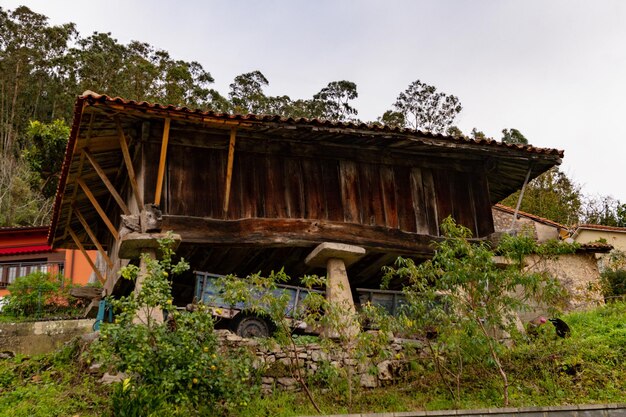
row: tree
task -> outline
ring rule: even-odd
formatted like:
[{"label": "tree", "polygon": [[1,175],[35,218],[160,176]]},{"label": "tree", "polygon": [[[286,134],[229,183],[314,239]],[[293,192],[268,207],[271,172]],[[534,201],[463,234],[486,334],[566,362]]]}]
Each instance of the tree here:
[{"label": "tree", "polygon": [[502,140],[501,138],[502,143],[513,144],[520,144],[525,145],[529,144],[529,143],[525,136],[517,129],[512,128],[510,129],[503,129],[502,131],[503,135]]},{"label": "tree", "polygon": [[475,140],[482,140],[487,139],[487,138],[484,132],[477,130],[477,128],[473,128],[471,132],[470,137]]},{"label": "tree", "polygon": [[355,83],[345,80],[340,81],[335,81],[331,82],[319,92],[313,96],[313,101],[321,104],[321,114],[313,116],[335,121],[345,121],[349,120],[359,112],[350,105],[350,101],[358,97],[357,87]]},{"label": "tree", "polygon": [[[507,348],[502,336],[517,333],[517,312],[529,309],[531,302],[541,302],[554,306],[564,294],[556,279],[545,274],[524,271],[524,257],[533,254],[548,255],[573,252],[575,246],[566,244],[540,246],[530,237],[513,237],[505,235],[498,248],[494,251],[486,242],[471,242],[471,232],[448,217],[441,223],[444,240],[434,244],[435,250],[433,258],[418,265],[410,259],[398,259],[396,267],[386,269],[385,282],[397,277],[410,282],[404,289],[407,299],[398,321],[405,332],[423,335],[435,366],[454,399],[458,404],[460,393],[461,374],[466,363],[494,370],[502,382],[503,406],[509,405],[510,376],[503,365],[502,357]],[[496,253],[506,260],[503,264],[496,264]]]},{"label": "tree", "polygon": [[242,74],[235,77],[234,82],[230,84],[230,91],[229,96],[234,112],[242,114],[260,114],[265,113],[267,106],[267,98],[263,90],[264,87],[269,85],[269,81],[259,70]]},{"label": "tree", "polygon": [[47,198],[54,196],[58,181],[70,132],[69,127],[61,120],[57,120],[48,124],[35,121],[31,122],[27,131],[27,143],[23,155],[24,159],[29,165],[32,172],[38,177],[33,185]]},{"label": "tree", "polygon": [[393,106],[395,110],[404,116],[405,126],[414,129],[426,130],[435,133],[444,133],[448,127],[452,125],[457,115],[461,112],[462,108],[459,100],[456,96],[450,95],[437,91],[436,87],[424,83],[417,79],[403,92],[399,94],[397,99]]},{"label": "tree", "polygon": [[[581,218],[581,214],[582,196],[579,185],[574,182],[564,173],[558,169],[558,167],[554,167],[527,184],[521,204],[520,209],[527,212],[567,225],[577,223]],[[501,201],[501,203],[511,207],[516,207],[520,192],[518,191]]]},{"label": "tree", "polygon": [[[64,77],[65,59],[68,49],[68,43],[76,34],[73,23],[50,27],[45,16],[33,12],[25,6],[21,6],[8,13],[0,8],[0,48],[0,149],[3,154],[16,151],[18,138],[30,119],[34,118],[50,121],[58,109],[58,103],[62,102],[64,106],[68,104],[63,85],[66,81]],[[67,115],[71,110],[71,104],[65,110],[61,116]]]},{"label": "tree", "polygon": [[396,127],[403,128],[406,124],[405,118],[403,113],[397,111],[387,110],[382,116],[378,118],[378,122],[379,122],[386,126],[391,127]]},{"label": "tree", "polygon": [[582,222],[592,224],[598,224],[607,226],[626,227],[626,204],[622,203],[611,196],[588,196],[584,199],[584,203],[582,209]]},{"label": "tree", "polygon": [[464,136],[462,131],[456,126],[452,126],[446,129],[446,135],[456,137],[462,137]]}]

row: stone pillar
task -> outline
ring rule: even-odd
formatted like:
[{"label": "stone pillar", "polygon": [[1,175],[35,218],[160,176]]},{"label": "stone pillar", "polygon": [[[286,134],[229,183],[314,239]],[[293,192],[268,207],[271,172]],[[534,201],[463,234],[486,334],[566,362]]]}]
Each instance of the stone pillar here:
[{"label": "stone pillar", "polygon": [[317,246],[306,258],[305,263],[310,266],[319,267],[325,267],[327,270],[327,280],[326,297],[328,301],[338,308],[344,311],[346,315],[347,322],[343,323],[342,330],[344,334],[339,334],[335,331],[328,329],[324,330],[324,335],[331,337],[343,337],[350,338],[358,334],[359,330],[358,323],[353,321],[356,311],[347,272],[347,267],[355,262],[363,256],[366,252],[364,248],[357,246],[338,243],[326,242]]},{"label": "stone pillar", "polygon": [[[136,279],[134,291],[136,295],[139,293],[148,273],[147,268],[147,262],[141,258],[141,254],[147,254],[152,259],[158,259],[159,239],[166,237],[165,233],[148,233],[130,232],[122,236],[120,240],[119,257],[126,259],[140,259],[140,269]],[[163,322],[163,310],[155,308],[149,309],[144,307],[138,311],[134,322],[146,324],[149,317],[158,323]],[[177,247],[181,240],[180,235],[173,234],[172,237]]]}]

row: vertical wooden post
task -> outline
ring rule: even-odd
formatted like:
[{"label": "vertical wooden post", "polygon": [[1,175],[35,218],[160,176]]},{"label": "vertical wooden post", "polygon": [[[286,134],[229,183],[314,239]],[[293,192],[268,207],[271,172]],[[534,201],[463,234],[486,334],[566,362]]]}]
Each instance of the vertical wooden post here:
[{"label": "vertical wooden post", "polygon": [[162,187],[164,176],[165,167],[167,154],[167,148],[169,139],[169,135],[171,120],[170,118],[166,118],[164,123],[164,127],[162,139],[162,143],[158,171],[157,182],[156,187],[154,204],[159,206],[161,198]]},{"label": "vertical wooden post", "polygon": [[117,117],[115,120],[119,138],[120,146],[129,177],[129,179],[133,193],[135,197],[139,212],[143,209],[143,202],[136,179],[135,172],[133,166],[132,160],[126,139],[120,120]]},{"label": "vertical wooden post", "polygon": [[232,178],[232,174],[234,158],[236,135],[236,128],[231,128],[229,146],[228,153],[228,157],[226,179],[225,192],[223,208],[224,214],[226,216],[229,206],[229,201],[230,193]]}]

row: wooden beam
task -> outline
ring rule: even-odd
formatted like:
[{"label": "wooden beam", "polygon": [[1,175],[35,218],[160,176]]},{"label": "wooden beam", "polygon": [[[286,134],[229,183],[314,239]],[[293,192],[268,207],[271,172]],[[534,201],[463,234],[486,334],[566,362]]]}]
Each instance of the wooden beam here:
[{"label": "wooden beam", "polygon": [[162,188],[164,176],[166,162],[168,141],[169,141],[169,135],[171,119],[166,117],[164,124],[163,134],[162,138],[160,158],[159,163],[155,196],[154,204],[158,206],[160,204]]},{"label": "wooden beam", "polygon": [[73,210],[89,237],[103,258],[107,263],[110,269],[114,268],[113,267],[113,263],[102,246],[93,232],[89,226],[85,218],[76,207],[73,207]]},{"label": "wooden beam", "polygon": [[119,236],[118,232],[98,202],[93,194],[89,189],[82,179],[78,178],[76,181],[79,186],[83,189],[83,191],[90,201],[100,216],[115,239],[115,240],[119,240]]},{"label": "wooden beam", "polygon": [[223,210],[225,215],[227,214],[229,207],[229,202],[233,168],[235,147],[236,135],[236,128],[232,127],[230,132],[230,136],[228,152],[228,156],[226,178],[225,193],[224,197]]},{"label": "wooden beam", "polygon": [[314,219],[272,219],[256,218],[236,220],[218,220],[201,217],[194,217],[170,215],[163,215],[162,230],[172,230],[181,235],[183,242],[209,245],[247,247],[251,246],[280,247],[307,247],[327,241],[359,245],[371,250],[413,255],[432,255],[433,251],[432,242],[441,240],[439,237],[408,232],[393,228]]},{"label": "wooden beam", "polygon": [[96,275],[98,280],[103,284],[105,283],[105,280],[101,273],[96,266],[89,256],[87,252],[80,241],[78,237],[71,228],[68,228],[68,231],[74,242],[86,259],[94,271]]},{"label": "wooden beam", "polygon": [[125,165],[127,169],[132,190],[136,200],[138,206],[138,210],[141,211],[143,207],[143,203],[139,189],[136,179],[135,172],[133,167],[132,160],[129,150],[128,145],[121,123],[116,116],[115,120],[117,128],[119,139],[121,149],[123,154]]},{"label": "wooden beam", "polygon": [[131,214],[130,211],[124,201],[119,194],[115,189],[113,185],[109,180],[104,171],[86,147],[83,152],[90,163],[111,194],[122,210],[126,216],[127,215]]}]

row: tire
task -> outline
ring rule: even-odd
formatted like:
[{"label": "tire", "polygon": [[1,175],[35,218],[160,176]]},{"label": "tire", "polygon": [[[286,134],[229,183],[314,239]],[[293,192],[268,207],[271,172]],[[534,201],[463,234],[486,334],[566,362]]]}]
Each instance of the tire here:
[{"label": "tire", "polygon": [[244,338],[266,337],[270,337],[270,328],[268,324],[264,319],[254,316],[245,316],[236,322],[234,330],[237,335]]}]

